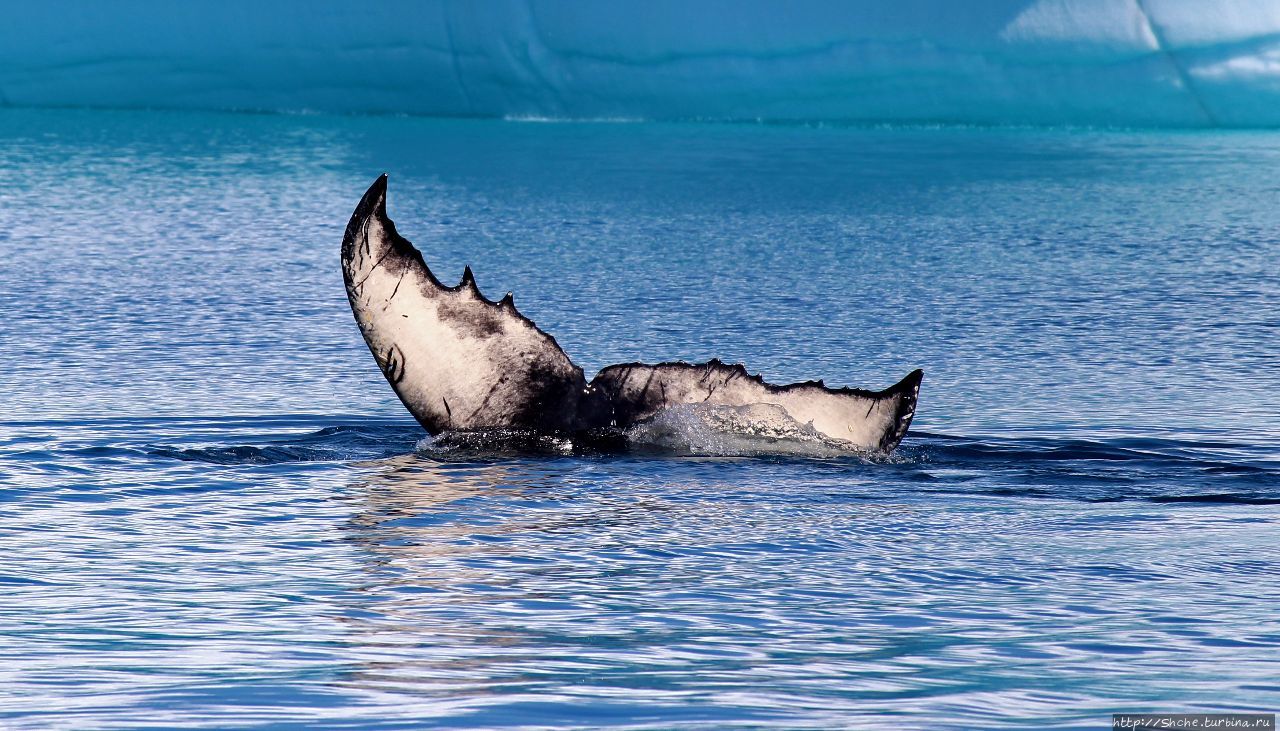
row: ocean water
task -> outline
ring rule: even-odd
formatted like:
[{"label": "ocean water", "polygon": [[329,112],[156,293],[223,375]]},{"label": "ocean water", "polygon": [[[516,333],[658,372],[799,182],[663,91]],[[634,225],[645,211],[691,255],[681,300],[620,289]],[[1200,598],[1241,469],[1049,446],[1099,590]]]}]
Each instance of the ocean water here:
[{"label": "ocean water", "polygon": [[[555,123],[3,109],[0,128],[0,726],[34,728],[1107,728],[1113,711],[1280,711],[1280,133]],[[429,441],[396,400],[360,339],[345,299],[337,255],[343,226],[367,184],[390,172],[390,214],[446,282],[470,264],[487,296],[506,292],[589,373],[615,361],[724,358],[780,382],[812,378],[878,390],[919,366],[927,372],[913,429],[892,460],[753,454],[713,446],[694,456],[530,453]]]}]

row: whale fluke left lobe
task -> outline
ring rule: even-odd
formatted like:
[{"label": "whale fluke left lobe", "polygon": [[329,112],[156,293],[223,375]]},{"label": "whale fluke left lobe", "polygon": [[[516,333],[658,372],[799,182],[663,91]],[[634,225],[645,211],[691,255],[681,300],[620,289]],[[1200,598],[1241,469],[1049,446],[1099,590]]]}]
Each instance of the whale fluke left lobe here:
[{"label": "whale fluke left lobe", "polygon": [[448,288],[437,279],[413,244],[398,234],[386,212],[387,176],[383,174],[368,188],[348,223],[342,245],[342,264],[348,297],[360,330],[382,371],[410,412],[432,435],[448,429],[475,429],[518,426],[541,430],[571,430],[577,427],[580,407],[587,385],[582,371],[570,361],[552,337],[539,329],[510,303],[502,306],[485,298],[476,287],[469,266],[459,284]]}]

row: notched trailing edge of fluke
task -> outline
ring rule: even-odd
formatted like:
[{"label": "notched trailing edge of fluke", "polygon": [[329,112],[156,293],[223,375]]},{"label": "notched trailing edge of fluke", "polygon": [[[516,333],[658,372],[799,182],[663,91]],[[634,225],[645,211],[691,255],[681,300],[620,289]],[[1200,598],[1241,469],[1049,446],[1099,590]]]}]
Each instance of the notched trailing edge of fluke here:
[{"label": "notched trailing edge of fluke", "polygon": [[535,322],[522,314],[515,306],[513,293],[508,292],[498,301],[490,300],[480,291],[470,266],[465,264],[462,276],[458,284],[451,286],[442,283],[427,264],[421,253],[410,241],[399,235],[394,223],[389,217],[386,210],[388,181],[388,173],[382,173],[367,189],[353,213],[345,229],[342,247],[342,257],[344,280],[352,297],[350,290],[352,286],[351,268],[357,244],[363,240],[367,244],[367,226],[370,220],[376,219],[383,227],[396,254],[407,257],[421,268],[421,272],[431,284],[445,291],[458,292],[467,287],[483,304],[507,310],[559,346],[554,337],[537,326]]}]

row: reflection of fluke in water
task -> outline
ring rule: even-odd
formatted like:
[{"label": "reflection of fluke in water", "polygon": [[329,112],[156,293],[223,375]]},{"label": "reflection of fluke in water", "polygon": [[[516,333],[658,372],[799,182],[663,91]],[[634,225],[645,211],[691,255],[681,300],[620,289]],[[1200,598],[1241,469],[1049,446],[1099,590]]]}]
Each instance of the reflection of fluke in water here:
[{"label": "reflection of fluke in water", "polygon": [[[479,552],[491,555],[521,554],[519,545],[490,539],[561,531],[584,530],[597,531],[610,526],[641,524],[640,514],[669,509],[665,502],[631,492],[616,500],[577,501],[573,488],[566,488],[566,473],[557,461],[540,462],[456,463],[439,462],[418,454],[408,454],[353,464],[363,474],[351,485],[357,511],[351,518],[349,538],[383,558],[415,559],[456,556]],[[467,503],[476,500],[486,506],[482,520],[468,514]],[[530,501],[559,504],[555,511],[529,510]],[[424,574],[417,578],[427,582],[432,578]],[[416,572],[424,567],[404,565]]]},{"label": "reflection of fluke in water", "polygon": [[415,454],[406,454],[353,465],[366,473],[353,491],[360,499],[360,509],[351,521],[359,540],[370,548],[381,547],[380,552],[399,555],[450,555],[460,552],[457,540],[473,534],[504,530],[501,521],[493,526],[479,526],[472,522],[436,521],[423,519],[436,514],[449,515],[451,504],[491,492],[519,493],[534,485],[515,467],[499,464],[457,464],[440,463]]},{"label": "reflection of fluke in water", "polygon": [[343,274],[350,302],[363,336],[387,378],[407,408],[432,435],[449,430],[515,428],[544,433],[562,433],[604,443],[622,438],[623,430],[686,404],[734,407],[768,403],[784,411],[790,419],[852,449],[885,453],[894,450],[906,433],[914,413],[923,371],[916,370],[896,385],[879,392],[826,387],[820,380],[774,387],[740,366],[714,360],[707,363],[620,364],[604,368],[590,383],[550,336],[517,311],[510,293],[497,303],[481,295],[468,267],[458,285],[446,287],[431,272],[419,251],[398,233],[386,213],[387,177],[383,175],[369,188],[349,221],[342,245]]}]

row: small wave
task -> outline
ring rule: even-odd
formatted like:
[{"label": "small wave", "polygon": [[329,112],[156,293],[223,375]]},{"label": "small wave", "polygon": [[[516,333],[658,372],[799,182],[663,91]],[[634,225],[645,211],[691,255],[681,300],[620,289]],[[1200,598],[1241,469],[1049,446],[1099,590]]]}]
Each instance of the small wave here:
[{"label": "small wave", "polygon": [[980,439],[916,432],[915,462],[936,486],[930,489],[942,492],[1081,500],[1091,502],[1145,501],[1158,503],[1267,505],[1280,503],[1280,466],[1266,447],[1237,442],[1146,437],[1112,437],[1098,440],[1043,437],[985,438]]},{"label": "small wave", "polygon": [[298,462],[347,461],[385,457],[410,451],[422,432],[416,425],[358,424],[329,426],[307,434],[267,438],[263,444],[210,445],[186,447],[160,445],[151,447],[149,455],[175,459],[224,465],[265,465]]},{"label": "small wave", "polygon": [[592,451],[602,451],[591,440],[580,438],[576,440],[570,436],[543,433],[532,430],[502,428],[464,431],[447,431],[435,436],[424,437],[416,443],[415,450],[422,455],[451,460],[477,458],[568,455]]},{"label": "small wave", "polygon": [[344,460],[350,457],[336,450],[310,449],[285,446],[257,447],[245,445],[237,446],[177,449],[161,447],[151,451],[152,456],[166,457],[186,461],[192,461],[226,465],[277,464],[293,462]]},{"label": "small wave", "polygon": [[1253,505],[1267,505],[1280,504],[1280,495],[1267,495],[1232,493],[1209,493],[1207,494],[1170,495],[1157,495],[1145,497],[1149,501],[1159,503],[1207,503]]}]

